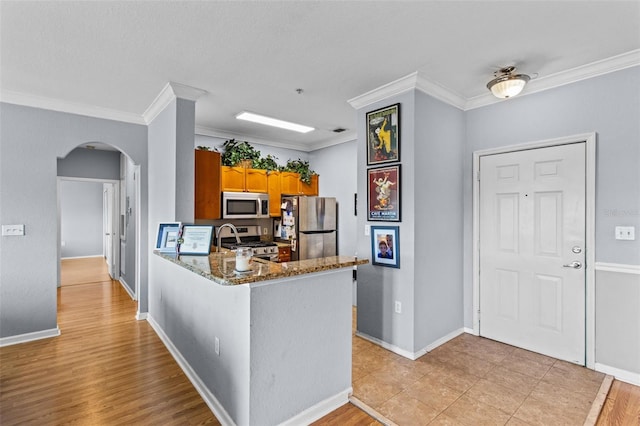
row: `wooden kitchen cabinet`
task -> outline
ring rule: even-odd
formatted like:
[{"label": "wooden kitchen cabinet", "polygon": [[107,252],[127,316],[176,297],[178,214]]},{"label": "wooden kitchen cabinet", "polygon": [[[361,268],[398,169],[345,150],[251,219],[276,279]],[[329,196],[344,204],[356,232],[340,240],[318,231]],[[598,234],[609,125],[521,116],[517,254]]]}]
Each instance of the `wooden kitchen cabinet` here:
[{"label": "wooden kitchen cabinet", "polygon": [[319,193],[319,175],[312,175],[310,184],[306,184],[300,180],[300,174],[293,172],[281,172],[281,193],[289,195],[300,195],[317,196]]},{"label": "wooden kitchen cabinet", "polygon": [[291,260],[291,247],[289,246],[279,246],[278,249],[278,261],[281,262],[290,262]]},{"label": "wooden kitchen cabinet", "polygon": [[269,211],[271,217],[281,217],[281,212],[280,208],[282,191],[281,190],[281,172],[275,171],[270,171],[267,178],[268,184],[269,204]]},{"label": "wooden kitchen cabinet", "polygon": [[304,194],[302,195],[317,196],[319,193],[319,186],[318,175],[311,175],[311,183],[307,184],[299,180],[298,185],[299,193]]},{"label": "wooden kitchen cabinet", "polygon": [[257,192],[264,193],[268,192],[268,178],[266,170],[256,169],[249,169],[249,168],[245,170],[245,188],[247,192]]},{"label": "wooden kitchen cabinet", "polygon": [[294,172],[280,172],[281,182],[281,193],[288,195],[296,195],[299,193],[298,190],[299,174]]},{"label": "wooden kitchen cabinet", "polygon": [[195,150],[195,186],[194,190],[195,196],[195,207],[194,211],[195,219],[221,219],[221,158],[220,153],[213,151]]},{"label": "wooden kitchen cabinet", "polygon": [[221,166],[222,182],[222,191],[239,192],[256,192],[265,193],[268,191],[267,178],[267,174],[266,170],[253,169],[240,167]]}]

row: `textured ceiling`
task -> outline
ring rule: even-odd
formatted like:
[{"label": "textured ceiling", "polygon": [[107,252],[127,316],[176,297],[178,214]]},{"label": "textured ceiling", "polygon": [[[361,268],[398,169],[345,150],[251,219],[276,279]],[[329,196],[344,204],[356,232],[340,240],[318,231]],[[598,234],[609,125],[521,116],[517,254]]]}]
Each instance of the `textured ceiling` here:
[{"label": "textured ceiling", "polygon": [[[521,72],[536,73],[540,79],[625,53],[640,49],[640,2],[636,1],[530,1],[413,1],[268,1],[153,2],[131,1],[38,2],[0,1],[0,80],[3,100],[26,98],[81,107],[88,106],[139,118],[169,81],[208,91],[196,103],[196,126],[205,133],[242,137],[309,150],[355,136],[355,111],[347,101],[414,72],[462,99],[471,100],[489,96],[485,85],[497,68],[515,63]],[[303,135],[234,120],[236,114],[245,110],[317,127],[316,131]],[[349,129],[341,135],[331,132],[338,127]]]}]

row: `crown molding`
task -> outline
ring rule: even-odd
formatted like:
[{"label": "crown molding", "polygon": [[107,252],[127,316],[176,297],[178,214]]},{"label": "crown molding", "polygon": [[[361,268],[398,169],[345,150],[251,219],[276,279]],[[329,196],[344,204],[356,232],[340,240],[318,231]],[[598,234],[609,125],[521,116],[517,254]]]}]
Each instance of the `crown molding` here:
[{"label": "crown molding", "polygon": [[463,111],[468,100],[465,97],[445,87],[440,84],[428,79],[418,72],[416,88],[426,94]]},{"label": "crown molding", "polygon": [[[517,96],[520,97],[536,93],[569,84],[606,74],[622,70],[636,66],[640,66],[640,49],[638,49],[605,59],[564,71],[536,79],[531,80],[527,85],[524,92]],[[471,98],[468,100],[464,109],[469,110],[505,101],[497,98],[489,93],[483,95]]]},{"label": "crown molding", "polygon": [[50,98],[11,91],[2,90],[0,93],[0,101],[6,103],[48,110],[73,114],[103,119],[112,120],[134,124],[146,125],[147,124],[140,115],[116,110],[78,103],[63,101],[59,99]]},{"label": "crown molding", "polygon": [[415,89],[417,85],[418,76],[418,72],[415,72],[386,84],[363,94],[355,97],[346,101],[355,109],[360,109],[374,103],[400,94]]},{"label": "crown molding", "polygon": [[142,115],[145,122],[149,124],[156,118],[158,114],[166,108],[174,99],[179,98],[189,100],[195,102],[198,98],[207,93],[207,91],[178,83],[172,82],[168,82],[152,102]]}]

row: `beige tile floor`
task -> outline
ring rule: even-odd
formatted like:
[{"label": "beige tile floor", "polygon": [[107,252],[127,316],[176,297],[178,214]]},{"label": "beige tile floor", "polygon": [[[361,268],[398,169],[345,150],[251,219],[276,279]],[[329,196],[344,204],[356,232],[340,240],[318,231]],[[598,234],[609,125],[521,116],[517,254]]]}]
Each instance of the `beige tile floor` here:
[{"label": "beige tile floor", "polygon": [[408,360],[353,334],[353,361],[352,374],[354,397],[392,422],[401,425],[583,425],[605,376],[592,370],[470,334],[462,334],[415,361]]}]

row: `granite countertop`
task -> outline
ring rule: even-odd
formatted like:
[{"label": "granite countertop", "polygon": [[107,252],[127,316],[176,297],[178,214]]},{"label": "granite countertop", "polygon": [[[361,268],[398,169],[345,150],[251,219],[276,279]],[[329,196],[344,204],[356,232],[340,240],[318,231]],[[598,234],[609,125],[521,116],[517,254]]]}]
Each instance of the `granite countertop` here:
[{"label": "granite countertop", "polygon": [[368,263],[368,259],[358,259],[352,256],[335,256],[306,260],[281,263],[272,262],[262,259],[252,258],[250,271],[241,273],[235,271],[235,253],[230,251],[212,253],[208,256],[188,256],[156,251],[155,254],[221,285],[236,285],[283,278],[299,275],[360,265]]}]

